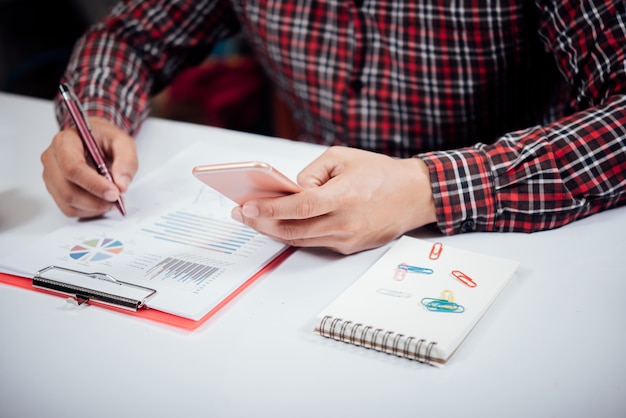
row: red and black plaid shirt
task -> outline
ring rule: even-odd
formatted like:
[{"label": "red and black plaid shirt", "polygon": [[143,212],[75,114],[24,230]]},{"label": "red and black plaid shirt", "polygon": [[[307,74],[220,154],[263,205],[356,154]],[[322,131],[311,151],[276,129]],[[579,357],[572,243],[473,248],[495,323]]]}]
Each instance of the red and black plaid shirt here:
[{"label": "red and black plaid shirt", "polygon": [[[446,233],[472,231],[532,231],[556,227],[626,201],[626,2],[619,0],[495,0],[488,2],[469,0],[333,0],[310,2],[283,0],[138,0],[119,5],[78,43],[66,77],[84,101],[87,113],[108,118],[132,134],[148,114],[148,97],[169,83],[181,69],[199,62],[218,40],[243,31],[273,81],[291,107],[302,132],[301,139],[329,145],[342,144],[402,157],[418,154],[430,167],[439,227]],[[59,121],[66,126],[67,117],[57,105]]]}]

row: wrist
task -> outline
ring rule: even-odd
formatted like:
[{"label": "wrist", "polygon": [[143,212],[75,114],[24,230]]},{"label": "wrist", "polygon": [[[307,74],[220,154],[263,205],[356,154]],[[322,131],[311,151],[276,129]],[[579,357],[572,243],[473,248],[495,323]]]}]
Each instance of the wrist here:
[{"label": "wrist", "polygon": [[413,196],[413,213],[408,230],[411,230],[437,221],[435,205],[431,183],[430,172],[426,163],[419,158],[415,157],[401,160],[406,166],[409,171],[407,172],[411,180],[411,187],[407,192]]}]

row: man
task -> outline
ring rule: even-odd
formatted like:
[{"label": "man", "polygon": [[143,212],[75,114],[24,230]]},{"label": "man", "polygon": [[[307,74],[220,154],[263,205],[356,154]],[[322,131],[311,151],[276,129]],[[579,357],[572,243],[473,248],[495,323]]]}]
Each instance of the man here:
[{"label": "man", "polygon": [[408,231],[433,222],[446,234],[474,231],[533,231],[557,227],[626,201],[626,2],[611,0],[498,0],[481,2],[437,0],[413,1],[353,0],[302,1],[150,0],[121,3],[78,43],[64,80],[73,85],[91,118],[96,138],[111,161],[116,188],[85,165],[79,138],[57,101],[57,114],[62,128],[42,156],[46,186],[63,212],[69,216],[89,217],[103,214],[128,187],[138,165],[132,136],[148,113],[148,97],[168,84],[181,69],[198,62],[218,40],[242,31],[293,113],[303,140],[336,145],[300,173],[297,180],[306,190],[293,196],[248,202],[232,211],[234,218],[268,235],[297,246],[324,246],[346,254],[378,246]]}]

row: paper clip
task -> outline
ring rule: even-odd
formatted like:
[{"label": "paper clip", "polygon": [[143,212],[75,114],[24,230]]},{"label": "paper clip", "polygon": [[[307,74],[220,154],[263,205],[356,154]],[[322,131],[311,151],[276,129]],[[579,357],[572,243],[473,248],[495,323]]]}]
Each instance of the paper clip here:
[{"label": "paper clip", "polygon": [[444,299],[428,298],[422,298],[421,303],[427,310],[436,312],[455,313],[463,313],[466,309],[461,305]]},{"label": "paper clip", "polygon": [[395,270],[394,277],[392,278],[396,281],[403,281],[406,276],[408,270],[397,267]]},{"label": "paper clip", "polygon": [[411,273],[430,274],[431,274],[435,271],[433,269],[422,267],[409,265],[404,263],[397,265],[398,270],[399,269],[404,270]]},{"label": "paper clip", "polygon": [[452,270],[451,275],[462,283],[469,287],[474,288],[478,285],[477,284],[471,277],[464,273],[458,270]]},{"label": "paper clip", "polygon": [[400,298],[410,298],[412,295],[409,293],[399,291],[390,289],[381,288],[377,290],[377,293],[389,296]]},{"label": "paper clip", "polygon": [[446,289],[441,292],[441,296],[439,297],[443,300],[446,300],[450,302],[454,302],[454,296],[451,290]]},{"label": "paper clip", "polygon": [[437,260],[440,256],[442,252],[443,248],[443,244],[440,242],[435,242],[432,247],[429,255],[429,259],[432,260]]},{"label": "paper clip", "polygon": [[405,263],[400,263],[396,268],[394,276],[394,280],[401,281],[405,278],[407,273],[431,274],[434,272],[432,269],[423,267],[409,265]]}]

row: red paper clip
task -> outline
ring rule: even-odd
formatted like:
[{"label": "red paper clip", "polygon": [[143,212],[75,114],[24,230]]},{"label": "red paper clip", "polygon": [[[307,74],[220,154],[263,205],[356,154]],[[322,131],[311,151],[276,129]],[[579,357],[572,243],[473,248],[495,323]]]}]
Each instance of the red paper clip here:
[{"label": "red paper clip", "polygon": [[466,274],[458,270],[453,270],[451,273],[452,276],[463,283],[469,287],[473,288],[477,286],[476,282],[470,277]]},{"label": "red paper clip", "polygon": [[443,248],[443,246],[441,242],[435,242],[432,247],[429,255],[429,259],[432,260],[437,260],[440,256],[442,252]]}]

